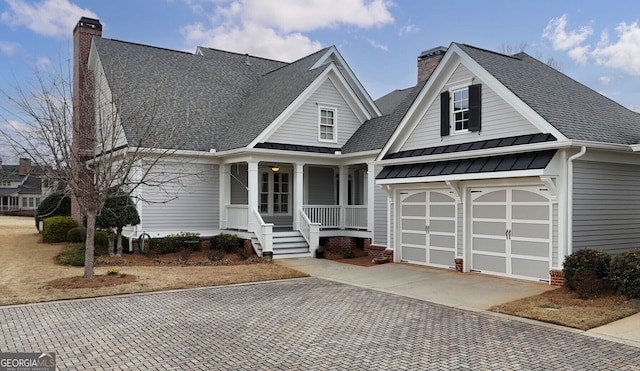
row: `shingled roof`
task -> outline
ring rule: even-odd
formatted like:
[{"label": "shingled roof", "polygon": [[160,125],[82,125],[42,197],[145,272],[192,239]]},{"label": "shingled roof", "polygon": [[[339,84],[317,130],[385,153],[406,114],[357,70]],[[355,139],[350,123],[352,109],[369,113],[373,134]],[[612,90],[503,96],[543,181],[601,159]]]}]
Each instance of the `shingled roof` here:
[{"label": "shingled roof", "polygon": [[[396,129],[400,122],[414,102],[418,94],[422,89],[427,81],[422,81],[412,88],[404,89],[401,94],[402,100],[393,109],[391,113],[371,119],[362,124],[360,127],[345,144],[342,149],[342,153],[351,153],[379,149],[383,148],[386,143]],[[389,104],[386,109],[391,109]]]},{"label": "shingled roof", "polygon": [[630,110],[523,52],[509,56],[466,45],[454,43],[507,88],[548,122],[569,139],[620,144],[640,144],[640,114]]},{"label": "shingled roof", "polygon": [[[246,146],[272,122],[325,69],[321,68],[310,69],[326,50],[322,50],[292,63],[287,63],[207,48],[199,48],[196,54],[182,52],[102,38],[94,38],[95,51],[105,71],[106,78],[112,93],[123,97],[120,113],[128,145],[136,146],[204,151],[212,149],[225,150]],[[149,128],[149,116],[153,118],[154,126]]]}]

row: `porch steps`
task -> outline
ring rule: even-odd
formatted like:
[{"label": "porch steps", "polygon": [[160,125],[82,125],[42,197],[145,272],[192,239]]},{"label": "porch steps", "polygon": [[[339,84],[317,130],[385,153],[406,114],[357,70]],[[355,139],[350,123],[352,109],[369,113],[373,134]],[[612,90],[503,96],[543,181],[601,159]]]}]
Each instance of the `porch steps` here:
[{"label": "porch steps", "polygon": [[[310,253],[309,246],[304,238],[299,231],[288,231],[286,232],[274,232],[272,237],[273,249],[273,254],[274,258],[278,258],[297,257],[306,256]],[[255,250],[260,254],[262,254],[262,246],[255,236],[251,239]]]}]

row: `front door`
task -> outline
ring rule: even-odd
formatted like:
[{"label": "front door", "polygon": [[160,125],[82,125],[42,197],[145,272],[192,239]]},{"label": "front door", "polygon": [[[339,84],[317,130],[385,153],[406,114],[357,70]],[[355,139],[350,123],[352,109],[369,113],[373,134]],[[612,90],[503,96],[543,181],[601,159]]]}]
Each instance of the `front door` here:
[{"label": "front door", "polygon": [[260,178],[259,210],[262,215],[279,216],[291,215],[291,172],[285,169],[280,168],[277,172],[270,169],[260,171]]}]

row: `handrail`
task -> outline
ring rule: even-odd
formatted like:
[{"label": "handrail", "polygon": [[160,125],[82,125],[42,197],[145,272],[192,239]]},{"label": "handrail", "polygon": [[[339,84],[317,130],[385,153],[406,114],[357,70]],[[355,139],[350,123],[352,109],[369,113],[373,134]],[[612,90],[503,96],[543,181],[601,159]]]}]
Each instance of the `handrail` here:
[{"label": "handrail", "polygon": [[306,214],[303,208],[299,208],[298,212],[300,216],[300,232],[308,244],[311,255],[314,256],[316,251],[319,246],[319,232],[321,224],[319,223],[313,223]]},{"label": "handrail", "polygon": [[272,241],[273,235],[273,223],[265,223],[256,207],[252,211],[251,216],[252,222],[250,228],[252,227],[251,233],[252,231],[258,240],[262,247],[262,256],[264,256],[266,251],[269,255],[273,255],[273,245]]}]

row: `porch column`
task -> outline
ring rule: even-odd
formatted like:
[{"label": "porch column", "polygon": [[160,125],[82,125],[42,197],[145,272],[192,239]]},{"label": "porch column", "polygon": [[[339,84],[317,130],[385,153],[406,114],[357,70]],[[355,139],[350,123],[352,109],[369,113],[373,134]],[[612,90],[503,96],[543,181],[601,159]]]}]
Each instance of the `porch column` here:
[{"label": "porch column", "polygon": [[367,198],[366,202],[367,208],[367,231],[374,231],[375,207],[375,165],[370,161],[367,165]]},{"label": "porch column", "polygon": [[302,208],[304,201],[304,164],[298,163],[294,163],[294,187],[293,214],[293,226],[294,230],[300,230],[300,211],[298,211]]},{"label": "porch column", "polygon": [[339,166],[339,194],[340,216],[340,229],[345,229],[345,214],[346,216],[345,207],[348,202],[348,194],[347,196],[348,188],[348,166]]},{"label": "porch column", "polygon": [[221,164],[219,167],[219,194],[220,222],[219,229],[226,229],[228,225],[227,207],[230,203],[230,165],[226,164]]},{"label": "porch column", "polygon": [[254,232],[258,226],[253,225],[252,220],[255,220],[251,216],[258,207],[259,203],[258,197],[259,193],[259,182],[258,161],[248,161],[248,199],[249,231]]}]

